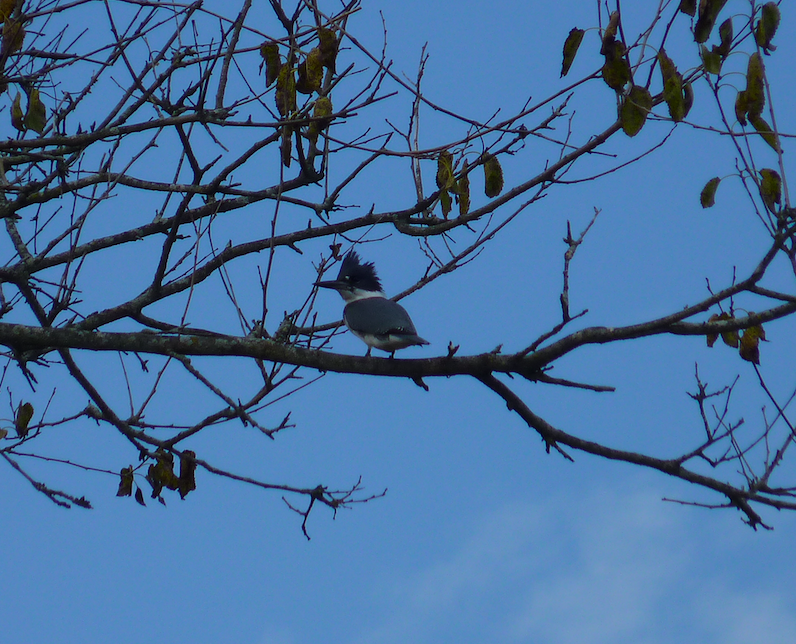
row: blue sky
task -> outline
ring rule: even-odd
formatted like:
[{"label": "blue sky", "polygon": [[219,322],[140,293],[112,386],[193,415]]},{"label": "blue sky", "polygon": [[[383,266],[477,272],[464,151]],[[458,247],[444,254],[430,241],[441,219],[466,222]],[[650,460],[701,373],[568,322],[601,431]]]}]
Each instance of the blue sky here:
[{"label": "blue sky", "polygon": [[[169,497],[167,508],[115,498],[115,480],[32,464],[31,471],[49,482],[90,496],[96,509],[61,511],[31,489],[9,468],[0,468],[0,506],[6,538],[0,563],[1,619],[5,641],[41,644],[160,641],[263,644],[479,642],[553,644],[657,644],[676,640],[720,644],[796,642],[796,602],[792,556],[796,517],[766,512],[774,531],[751,531],[733,510],[712,511],[662,502],[663,497],[709,502],[717,499],[664,476],[580,454],[566,463],[479,384],[461,379],[429,381],[429,393],[407,381],[330,374],[274,409],[274,419],[291,410],[296,427],[270,443],[243,426],[205,432],[192,447],[216,464],[276,482],[349,486],[361,475],[368,491],[388,490],[386,497],[336,515],[321,507],[309,517],[310,542],[280,497],[199,473],[198,489],[183,502]],[[622,325],[649,319],[705,297],[705,279],[722,286],[758,261],[767,239],[737,182],[723,181],[714,210],[702,211],[697,195],[708,178],[734,172],[733,148],[717,137],[681,126],[663,149],[618,174],[554,190],[494,240],[478,260],[403,301],[430,347],[407,349],[406,358],[442,354],[450,340],[465,354],[523,347],[557,322],[566,221],[579,233],[598,207],[602,212],[572,266],[572,311],[589,308],[586,325]],[[428,98],[478,119],[518,110],[529,96],[543,97],[565,85],[559,77],[561,44],[571,28],[595,25],[595,2],[584,0],[553,2],[369,2],[348,26],[367,45],[380,48],[382,11],[395,68],[413,78],[424,42],[430,55],[424,83]],[[737,417],[760,424],[764,404],[751,367],[721,346],[708,350],[703,339],[656,338],[583,351],[559,363],[555,375],[618,387],[614,394],[558,390],[512,381],[531,408],[561,429],[614,446],[673,455],[699,440],[699,419],[692,399],[694,364],[712,385],[729,384],[739,373]],[[131,457],[106,429],[83,420],[48,437],[47,447],[99,466]],[[411,243],[394,237],[360,250],[376,263],[389,295],[411,285],[423,273],[423,257]],[[793,392],[793,322],[769,325],[762,370],[780,400]],[[309,294],[320,243],[304,256],[281,257],[274,310],[291,310]],[[349,201],[383,209],[413,200],[407,169],[396,164],[367,179]],[[768,64],[781,129],[794,132],[793,42],[781,37]],[[613,92],[597,83],[573,100],[575,131],[581,135],[606,127],[614,117]],[[522,154],[504,162],[507,185],[531,174],[553,149],[531,140]],[[421,131],[425,147],[462,135],[461,126],[427,112]],[[611,152],[629,156],[660,139],[667,126],[652,123],[635,139],[612,142]],[[181,409],[209,404],[186,379],[157,404]],[[248,365],[228,360],[196,361],[213,369],[220,382],[246,378]],[[596,66],[596,35],[590,33],[570,75],[578,78]],[[246,293],[256,293],[256,267],[264,258],[251,258],[231,268]],[[94,361],[91,373],[109,385],[122,382],[117,358]],[[317,309],[324,320],[339,319],[341,303],[334,293],[321,293]],[[628,30],[643,23],[658,2],[645,2],[626,9]],[[334,341],[334,351],[362,354],[364,345],[348,334]],[[704,87],[697,89],[694,118],[713,118]],[[225,311],[211,301],[195,310],[206,326]],[[683,59],[693,56],[693,45],[683,38],[666,48]],[[406,123],[406,99],[397,99],[384,113]],[[55,383],[61,396],[85,397],[65,381]],[[793,276],[781,269],[767,285],[793,284]],[[783,29],[792,28],[794,15],[784,6]],[[727,12],[745,10],[745,2],[728,3]],[[39,409],[51,390],[36,392]]]}]

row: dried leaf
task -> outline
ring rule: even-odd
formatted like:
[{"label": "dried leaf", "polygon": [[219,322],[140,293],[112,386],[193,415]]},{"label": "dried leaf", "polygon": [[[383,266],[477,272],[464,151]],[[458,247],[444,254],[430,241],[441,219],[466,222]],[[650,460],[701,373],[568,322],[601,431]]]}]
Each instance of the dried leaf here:
[{"label": "dried leaf", "polygon": [[12,15],[14,9],[15,9],[18,0],[0,0],[0,22],[3,22]]},{"label": "dried leaf", "polygon": [[46,127],[46,109],[40,98],[39,90],[33,87],[28,94],[28,107],[24,122],[26,127],[35,131],[41,135]]},{"label": "dried leaf", "polygon": [[316,47],[311,50],[306,59],[299,64],[298,71],[298,80],[296,84],[296,90],[301,93],[306,94],[311,94],[320,90],[321,85],[323,78],[323,70],[322,57],[320,49]]},{"label": "dried leaf", "polygon": [[700,196],[700,202],[703,208],[707,208],[712,207],[715,203],[715,195],[721,179],[718,177],[714,177],[708,181],[702,190]]},{"label": "dried leaf", "polygon": [[260,53],[265,62],[266,68],[266,86],[273,84],[277,79],[282,66],[278,44],[273,42],[267,42],[260,46]]},{"label": "dried leaf", "polygon": [[658,59],[663,81],[663,97],[666,103],[671,118],[676,122],[682,121],[684,119],[686,112],[685,100],[682,83],[682,79],[673,62],[668,56],[663,48],[658,52]]},{"label": "dried leaf", "polygon": [[320,97],[316,100],[313,112],[313,118],[320,119],[310,123],[307,133],[309,138],[312,142],[316,142],[321,130],[325,129],[331,121],[331,117],[333,110],[331,99],[327,97]]},{"label": "dried leaf", "polygon": [[191,450],[186,450],[181,453],[180,460],[179,491],[181,498],[185,498],[188,493],[196,489],[195,475],[196,467],[196,454]]},{"label": "dried leaf", "polygon": [[620,119],[623,130],[628,136],[632,137],[638,134],[642,128],[652,107],[652,98],[649,91],[645,88],[640,86],[633,86],[629,94],[623,101],[620,107]]},{"label": "dried leaf", "polygon": [[601,71],[604,80],[608,86],[617,91],[622,91],[632,77],[630,66],[624,56],[625,48],[621,42],[613,42],[604,56],[606,60]]},{"label": "dried leaf", "polygon": [[[708,333],[706,337],[707,345],[710,349],[713,347],[718,339],[718,333]],[[709,323],[719,321],[723,318],[717,314],[712,314],[708,320]],[[729,317],[726,313],[720,315],[723,315]]]},{"label": "dried leaf", "polygon": [[503,188],[504,181],[502,168],[497,158],[493,155],[488,155],[483,165],[485,178],[485,195],[489,198],[493,198],[499,195]]},{"label": "dried leaf", "polygon": [[765,168],[760,170],[761,179],[759,189],[761,197],[766,207],[770,212],[775,213],[777,209],[777,205],[781,204],[781,178],[778,172],[772,169]]},{"label": "dried leaf", "polygon": [[763,50],[767,54],[777,48],[771,44],[780,22],[780,10],[776,2],[768,2],[762,7],[761,16],[755,28],[755,41]]},{"label": "dried leaf", "polygon": [[289,117],[296,109],[296,85],[295,76],[290,65],[286,64],[282,66],[278,76],[276,86],[275,98],[277,109],[282,117]]},{"label": "dried leaf", "polygon": [[747,105],[746,92],[742,90],[738,92],[735,103],[735,114],[738,121],[744,127],[747,123],[746,115],[747,111]]},{"label": "dried leaf", "polygon": [[720,12],[727,0],[701,0],[699,7],[699,16],[696,24],[694,28],[694,35],[696,43],[703,43],[707,41],[714,26]]},{"label": "dried leaf", "polygon": [[717,75],[720,73],[722,64],[722,58],[715,46],[711,52],[704,45],[700,45],[700,56],[702,60],[705,71],[711,74]]},{"label": "dried leaf", "polygon": [[771,126],[760,116],[755,116],[751,114],[749,116],[749,121],[755,129],[761,136],[766,143],[776,152],[780,151],[777,142],[777,138]]},{"label": "dried leaf", "polygon": [[684,100],[684,112],[683,117],[686,117],[690,111],[693,105],[694,97],[694,93],[693,88],[691,83],[686,83],[683,88]]},{"label": "dried leaf", "polygon": [[603,34],[602,40],[601,55],[607,55],[612,48],[615,41],[618,30],[620,15],[618,11],[613,11],[609,18],[609,22]]},{"label": "dried leaf", "polygon": [[135,500],[141,505],[145,507],[146,505],[143,495],[142,491],[140,488],[136,488],[135,495]]},{"label": "dried leaf", "polygon": [[120,481],[116,496],[118,497],[125,496],[132,496],[132,491],[134,479],[132,466],[123,468],[120,472]]},{"label": "dried leaf", "polygon": [[4,57],[21,50],[26,33],[22,21],[7,18],[3,23],[2,38],[2,46],[0,49],[0,53]]},{"label": "dried leaf", "polygon": [[21,106],[21,94],[18,92],[12,104],[11,115],[11,120],[12,126],[21,132],[25,130],[24,121],[24,115]]},{"label": "dried leaf", "polygon": [[759,341],[765,339],[765,334],[761,324],[745,329],[740,339],[739,355],[742,359],[756,364],[760,364]]},{"label": "dried leaf", "polygon": [[339,46],[339,42],[333,30],[322,28],[318,29],[319,47],[321,54],[321,59],[323,66],[333,72],[335,71],[336,58]]},{"label": "dried leaf", "polygon": [[155,454],[155,462],[149,466],[146,478],[152,487],[152,498],[159,497],[161,492],[164,487],[171,490],[177,490],[179,487],[179,478],[173,473],[173,463],[174,459],[172,454],[161,449],[158,449]]},{"label": "dried leaf", "polygon": [[439,196],[443,216],[446,220],[452,208],[452,200],[450,194],[445,190],[441,190]]},{"label": "dried leaf", "polygon": [[681,0],[678,10],[688,15],[693,16],[696,14],[696,10],[697,0]]},{"label": "dried leaf", "polygon": [[24,438],[28,433],[30,420],[32,419],[34,412],[34,408],[32,404],[28,402],[20,405],[17,409],[15,417],[15,429],[19,438]]},{"label": "dried leaf", "polygon": [[573,28],[566,39],[563,48],[563,57],[562,68],[560,76],[563,77],[568,73],[576,55],[583,38],[585,31],[577,28]]},{"label": "dried leaf", "polygon": [[282,126],[282,136],[280,146],[280,151],[282,163],[286,167],[290,167],[292,152],[292,128],[288,126]]},{"label": "dried leaf", "polygon": [[461,175],[457,183],[457,189],[456,198],[458,203],[460,216],[464,216],[469,212],[470,200],[470,185],[468,171],[468,165],[466,161],[464,161]]},{"label": "dried leaf", "polygon": [[438,157],[438,163],[436,177],[436,183],[438,188],[442,190],[449,190],[455,185],[455,180],[453,170],[453,155],[448,151],[441,151]]},{"label": "dried leaf", "polygon": [[748,84],[745,91],[746,113],[749,117],[762,115],[765,105],[764,68],[762,58],[759,53],[756,52],[749,57],[746,79]]},{"label": "dried leaf", "polygon": [[731,48],[733,36],[733,29],[732,18],[728,18],[719,26],[720,45],[715,50],[722,58],[726,58],[729,55]]}]

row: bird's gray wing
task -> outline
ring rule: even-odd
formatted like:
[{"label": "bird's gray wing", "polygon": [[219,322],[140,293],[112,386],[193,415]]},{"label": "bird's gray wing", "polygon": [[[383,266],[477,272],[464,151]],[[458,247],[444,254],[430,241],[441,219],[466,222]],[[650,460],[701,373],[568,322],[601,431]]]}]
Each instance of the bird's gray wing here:
[{"label": "bird's gray wing", "polygon": [[415,327],[407,312],[399,303],[383,298],[367,298],[348,303],[344,310],[344,322],[354,332],[382,335],[392,334],[413,335],[417,334]]}]

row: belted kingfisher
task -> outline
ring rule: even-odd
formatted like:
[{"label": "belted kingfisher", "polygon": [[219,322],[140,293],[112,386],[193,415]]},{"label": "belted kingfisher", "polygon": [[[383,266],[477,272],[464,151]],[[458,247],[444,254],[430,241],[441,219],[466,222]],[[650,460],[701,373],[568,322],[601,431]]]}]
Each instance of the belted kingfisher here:
[{"label": "belted kingfisher", "polygon": [[367,357],[373,347],[390,353],[392,358],[396,350],[415,345],[426,345],[430,343],[418,336],[414,325],[405,309],[399,304],[386,297],[372,262],[362,263],[357,253],[351,250],[344,258],[336,280],[315,282],[315,286],[337,290],[346,303],[343,315],[343,320],[352,333],[368,345]]}]

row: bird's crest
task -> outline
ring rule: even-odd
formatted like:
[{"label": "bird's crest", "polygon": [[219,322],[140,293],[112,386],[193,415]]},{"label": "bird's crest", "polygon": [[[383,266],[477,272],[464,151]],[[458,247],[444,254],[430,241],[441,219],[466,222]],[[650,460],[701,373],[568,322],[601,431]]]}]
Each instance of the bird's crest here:
[{"label": "bird's crest", "polygon": [[343,260],[337,279],[348,283],[352,287],[372,291],[383,291],[382,286],[372,262],[362,262],[358,254],[354,251],[350,251]]}]

